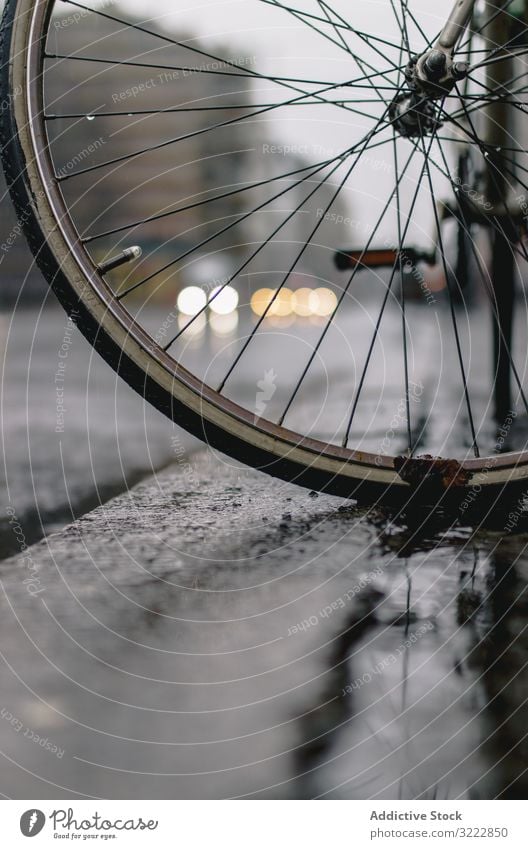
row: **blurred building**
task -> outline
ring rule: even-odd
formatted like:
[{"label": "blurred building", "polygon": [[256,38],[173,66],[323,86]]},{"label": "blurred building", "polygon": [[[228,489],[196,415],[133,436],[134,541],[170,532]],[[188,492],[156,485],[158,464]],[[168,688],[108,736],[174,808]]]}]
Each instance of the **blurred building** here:
[{"label": "blurred building", "polygon": [[[260,285],[259,275],[267,273],[274,279],[289,267],[299,252],[303,252],[295,271],[308,286],[310,277],[341,282],[333,267],[333,250],[351,239],[346,237],[346,210],[341,200],[332,205],[332,216],[321,221],[310,246],[302,248],[335,190],[322,182],[311,198],[305,200],[321,179],[321,174],[294,186],[302,175],[281,179],[281,175],[310,165],[313,158],[294,153],[270,155],[267,134],[271,123],[238,119],[255,111],[251,75],[246,72],[255,66],[255,56],[237,55],[225,44],[200,43],[191,33],[172,33],[136,19],[113,5],[104,5],[104,12],[138,26],[125,26],[106,17],[66,7],[51,20],[46,69],[45,110],[53,163],[69,208],[96,261],[104,258],[134,243],[144,250],[140,263],[115,273],[114,284],[128,286],[150,274],[154,277],[142,293],[169,300],[186,279],[193,277],[193,265],[209,254],[219,258],[218,267],[236,269],[292,211],[291,219],[247,268],[246,281],[251,289]],[[16,286],[28,263],[22,238],[3,261],[10,286]],[[8,215],[2,217],[2,231],[17,223]],[[238,191],[251,182],[264,184],[248,191]],[[263,207],[257,214],[244,216],[256,207]],[[270,204],[265,201],[289,188]]]}]

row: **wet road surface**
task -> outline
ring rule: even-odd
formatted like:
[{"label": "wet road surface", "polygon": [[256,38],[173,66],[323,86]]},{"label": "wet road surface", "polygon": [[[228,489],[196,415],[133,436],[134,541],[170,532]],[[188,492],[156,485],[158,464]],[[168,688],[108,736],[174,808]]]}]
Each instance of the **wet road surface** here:
[{"label": "wet road surface", "polygon": [[[55,530],[141,479],[144,475],[174,459],[176,429],[118,378],[93,350],[59,307],[53,303],[41,311],[30,308],[0,315],[0,343],[2,354],[1,430],[3,463],[0,475],[0,502],[4,508],[0,517],[0,557],[16,552],[18,547],[6,519],[5,508],[9,505],[15,512],[29,543],[41,538],[44,532]],[[177,446],[187,449],[194,444],[193,439],[178,429]]]},{"label": "wet road surface", "polygon": [[[2,562],[0,748],[4,762],[0,792],[9,797],[194,798],[478,798],[526,796],[528,770],[526,697],[528,540],[520,523],[509,533],[464,527],[441,515],[389,515],[269,479],[201,448],[142,402],[97,357],[57,309],[37,323],[35,313],[18,311],[13,320],[2,317],[6,351],[2,397],[4,452],[3,555],[17,554]],[[128,491],[128,485],[161,467],[167,468]],[[20,554],[20,545],[40,538],[45,531],[49,537]],[[85,511],[116,492],[124,493],[90,513]]]},{"label": "wet road surface", "polygon": [[521,797],[527,792],[526,691],[527,538],[495,535],[437,524],[410,526],[404,518],[360,511],[352,505],[277,482],[204,451],[193,456],[189,465],[172,467],[31,548],[26,554],[3,562],[0,628],[3,659],[0,746],[5,762],[1,792],[14,797],[226,798],[458,798]]}]

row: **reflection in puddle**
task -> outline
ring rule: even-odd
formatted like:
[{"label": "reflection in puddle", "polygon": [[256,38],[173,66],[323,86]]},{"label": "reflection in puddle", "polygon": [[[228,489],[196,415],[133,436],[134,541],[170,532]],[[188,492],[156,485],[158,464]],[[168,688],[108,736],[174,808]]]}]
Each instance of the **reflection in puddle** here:
[{"label": "reflection in puddle", "polygon": [[480,581],[473,580],[461,595],[460,617],[471,632],[472,644],[467,663],[479,677],[484,697],[482,717],[482,747],[488,764],[486,773],[482,778],[484,796],[489,785],[495,796],[512,799],[525,799],[528,791],[528,758],[527,725],[528,721],[526,673],[528,640],[526,630],[527,626],[528,600],[526,581],[528,574],[524,539],[500,540],[491,552]]},{"label": "reflection in puddle", "polygon": [[314,702],[304,706],[297,724],[302,743],[295,754],[296,795],[301,798],[377,798],[396,799],[525,798],[528,787],[528,759],[526,694],[526,630],[528,566],[521,539],[472,538],[470,533],[437,531],[432,537],[424,534],[421,540],[400,528],[386,552],[386,571],[382,595],[371,589],[364,592],[352,614],[335,629],[322,686]]}]

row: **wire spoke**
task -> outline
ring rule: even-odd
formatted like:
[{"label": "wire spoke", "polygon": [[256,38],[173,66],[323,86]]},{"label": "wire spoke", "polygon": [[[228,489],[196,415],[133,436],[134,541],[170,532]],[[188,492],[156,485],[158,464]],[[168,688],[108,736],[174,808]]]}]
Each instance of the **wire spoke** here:
[{"label": "wire spoke", "polygon": [[[430,164],[444,177],[450,182],[452,179],[451,174],[443,169],[430,154],[429,159]],[[489,227],[497,233],[501,235],[505,234],[498,224],[492,217],[488,217],[486,222],[488,227]],[[522,260],[527,260],[528,256],[523,245],[523,252],[512,244],[512,251],[518,255]],[[458,186],[455,186],[455,195],[458,195]],[[436,137],[437,141],[438,137]]]},{"label": "wire spoke", "polygon": [[[489,173],[493,182],[495,190],[504,206],[507,210],[507,199],[498,184],[498,180],[495,172],[499,171],[498,167],[491,157],[485,151],[484,153],[488,166]],[[478,139],[476,131],[470,116],[466,114],[467,119],[474,137]],[[528,261],[528,253],[522,241],[520,241],[521,247],[526,258]],[[496,221],[499,226],[503,236],[505,235],[499,221]],[[519,178],[516,177],[517,181],[523,185]],[[466,109],[464,103],[462,108]],[[512,188],[511,182],[509,187]]]},{"label": "wire spoke", "polygon": [[[314,16],[292,7],[286,6],[276,0],[260,0],[260,2],[279,8],[287,12],[295,18],[299,20],[310,29],[316,32],[325,39],[350,55],[359,65],[360,61],[366,64],[365,60],[361,60],[352,52],[350,48],[343,39],[337,40],[321,30],[312,23],[308,18],[315,18],[325,24],[329,22],[321,18]],[[361,38],[377,53],[386,61],[389,61],[393,70],[398,70],[397,66],[377,48],[369,43],[363,34],[351,29],[349,25],[345,27],[349,32],[353,32]],[[391,43],[390,47],[395,47]],[[367,66],[372,68],[372,64]]]},{"label": "wire spoke", "polygon": [[514,0],[507,0],[506,4],[501,2],[501,6],[486,20],[482,26],[471,31],[471,35],[463,42],[459,45],[458,49],[461,50],[471,42],[471,38],[476,35],[481,35],[488,26],[497,19],[498,16],[506,12],[509,7],[516,1]]},{"label": "wire spoke", "polygon": [[[117,67],[122,66],[144,68],[155,70],[186,73],[207,74],[213,76],[227,76],[248,79],[248,70],[243,68],[237,71],[212,69],[201,67],[178,65],[165,65],[161,64],[128,60],[51,52],[45,52],[45,59],[64,60],[112,65]],[[306,85],[331,85],[332,81],[318,80],[295,77],[287,77],[266,75],[259,72],[254,72],[259,79],[275,83],[300,83]],[[221,59],[222,64],[228,64],[227,60]],[[234,65],[230,66],[239,67]]]},{"label": "wire spoke", "polygon": [[[309,106],[319,105],[320,101],[307,101],[293,103],[287,102],[248,104],[230,104],[210,106],[192,107],[183,106],[154,109],[111,111],[93,111],[89,117],[98,118],[130,117],[140,115],[153,115],[181,113],[196,113],[220,111],[232,111],[242,109],[252,109],[256,108],[270,110],[286,107]],[[359,98],[351,99],[347,98],[337,101],[325,100],[325,105],[340,107],[344,104],[378,104],[370,98]],[[44,115],[44,120],[77,119],[86,117],[86,112],[76,113],[50,114]],[[362,117],[373,118],[372,114],[351,107],[349,111]]]},{"label": "wire spoke", "polygon": [[[467,136],[467,140],[470,141],[478,146],[484,158],[488,160],[490,153],[497,149],[492,144],[485,145],[480,139],[471,121],[470,117],[474,110],[466,108],[461,98],[462,106],[462,113],[459,117],[466,118],[470,126],[469,128],[454,117],[455,116],[442,108],[442,112],[446,120],[453,124]],[[516,161],[514,165],[519,166]],[[501,153],[503,148],[501,147]],[[508,157],[508,161],[511,161]]]},{"label": "wire spoke", "polygon": [[389,110],[387,109],[377,126],[371,129],[353,163],[346,172],[337,189],[328,203],[301,250],[284,276],[279,286],[275,291],[248,337],[220,384],[217,391],[221,393],[226,383],[233,373],[236,367],[267,316],[270,310],[298,263],[320,226],[326,215],[342,190],[361,158],[371,139],[384,128],[382,122]]},{"label": "wire spoke", "polygon": [[[139,226],[150,223],[200,207],[254,189],[297,175],[318,167],[322,168],[332,163],[335,159],[328,160],[310,164],[294,170],[287,172],[228,191],[209,198],[203,199],[173,210],[164,211],[145,218],[139,219],[109,230],[84,238],[82,242],[86,243],[124,231],[134,229]],[[301,181],[292,184],[291,188],[295,188]]]},{"label": "wire spoke", "polygon": [[[145,284],[149,282],[157,276],[175,265],[212,241],[230,230],[236,226],[297,186],[310,179],[325,168],[328,163],[323,163],[310,174],[306,175],[295,184],[287,187],[267,200],[263,202],[199,243],[186,251],[129,288],[119,295],[117,299],[121,299]],[[342,157],[348,155],[346,152],[333,158],[332,162],[338,163],[325,179],[327,179],[341,163]],[[294,215],[302,205],[301,203],[294,211]]]},{"label": "wire spoke", "polygon": [[[131,22],[97,8],[92,8],[75,0],[62,0],[64,2],[124,26],[161,40],[167,43],[192,52],[226,66],[233,68],[238,74],[242,70],[246,78],[254,77],[267,79],[266,75],[262,75],[253,69],[249,68],[242,68],[234,62],[230,60],[216,55],[185,42],[180,41],[160,32],[141,25],[137,23]],[[274,81],[279,82],[280,78],[276,77]]]},{"label": "wire spoke", "polygon": [[[327,16],[324,18],[297,8],[288,6],[275,0],[259,0],[261,2],[278,7],[303,20],[306,18],[312,20],[331,25],[334,30],[344,30],[352,34],[360,36],[363,40],[370,41],[376,41],[399,51],[401,45],[378,36],[358,30],[344,20],[335,10],[331,10],[333,14],[341,23],[335,22]],[[317,0],[320,6],[324,6],[329,9],[326,3],[323,3]],[[349,46],[345,42],[342,46],[349,51]],[[322,35],[326,35],[322,32],[317,30]]]},{"label": "wire spoke", "polygon": [[[422,37],[426,45],[426,49],[431,46],[435,39],[429,40],[426,34],[413,13],[409,7],[408,0],[400,0],[402,7],[404,15],[408,16]],[[435,36],[436,39],[439,36]]]},{"label": "wire spoke", "polygon": [[[395,0],[390,0],[391,8],[398,27],[400,31],[405,49],[409,58],[411,55],[411,51],[406,21],[404,5],[403,4],[403,0],[400,0],[400,6],[402,14],[402,18],[401,21],[396,11]],[[400,64],[401,62],[401,49],[400,47]]]},{"label": "wire spoke", "polygon": [[[271,233],[239,268],[223,283],[218,287],[217,291],[210,300],[209,303],[221,294],[224,289],[233,282],[235,278],[241,274],[264,248],[268,245],[275,236],[295,215],[312,195],[319,189],[322,184],[319,184],[309,195],[305,197]],[[163,349],[167,351],[185,332],[207,308],[208,305],[204,305],[172,338]],[[331,176],[336,171],[340,164],[338,162],[326,179]]]},{"label": "wire spoke", "polygon": [[[350,32],[350,26],[335,10],[330,8],[326,3],[325,0],[318,0],[320,5],[331,12],[342,24]],[[353,58],[360,69],[364,73],[365,66],[371,69],[374,67],[371,64],[361,59],[351,52],[349,47],[345,43],[348,51]],[[383,100],[383,95],[380,93],[383,88],[380,84],[376,84],[372,83],[381,100]],[[398,77],[399,77],[404,66],[401,61],[401,48],[400,50],[400,58],[398,70]],[[383,77],[384,80],[391,79],[385,74]]]},{"label": "wire spoke", "polygon": [[[318,4],[326,18],[333,28],[342,45],[346,51],[354,60],[362,72],[364,73],[366,64],[353,54],[340,29],[338,24],[330,18],[330,11],[335,17],[336,15],[335,11],[330,9],[323,0],[317,0]],[[377,84],[371,83],[372,88],[375,90],[380,100],[383,100],[383,96],[381,93],[381,86]]]},{"label": "wire spoke", "polygon": [[[131,160],[146,153],[150,153],[180,142],[203,135],[214,130],[233,125],[272,111],[275,107],[271,106],[261,109],[257,109],[242,116],[238,116],[225,121],[202,128],[143,148],[139,150],[116,157],[101,163],[95,164],[65,175],[55,175],[58,182],[64,181],[112,165]],[[289,105],[302,101],[315,95],[314,93],[304,93],[282,105]],[[315,94],[320,94],[341,87],[341,83],[337,83],[319,90]],[[369,116],[374,120],[375,116]]]},{"label": "wire spoke", "polygon": [[[124,26],[155,37],[166,43],[183,48],[204,57],[232,68],[239,74],[241,69],[235,62],[218,56],[186,43],[138,24],[129,22],[121,18],[98,9],[91,8],[74,0],[63,0],[69,4],[93,13]],[[271,79],[278,84],[293,91],[297,91],[303,95],[316,97],[320,92],[313,92],[309,94],[297,86],[278,77],[272,78],[250,68],[244,68],[245,78]],[[374,76],[381,76],[389,82],[393,83],[386,73],[382,72],[372,66],[368,66],[374,71]],[[330,86],[337,88],[342,86],[330,83],[328,89],[323,89],[323,91],[329,90]],[[348,107],[343,104],[342,108],[350,112]],[[354,84],[352,80],[344,85]]]},{"label": "wire spoke", "polygon": [[[327,20],[331,25],[336,35],[347,52],[350,52],[350,48],[346,41],[342,32],[341,31],[339,24],[332,20],[328,8],[325,3],[321,0],[317,0],[319,8],[321,9]],[[335,13],[332,11],[333,15]]]},{"label": "wire spoke", "polygon": [[363,259],[370,248],[403,178],[416,154],[416,148],[413,148],[401,173],[397,176],[396,183],[369,237],[347,282],[342,291],[325,327],[319,337],[304,369],[300,376],[296,385],[281,416],[278,421],[279,426],[283,423],[302,385],[307,374],[311,367],[329,329],[332,325],[339,309],[345,298],[356,276],[359,272]]},{"label": "wire spoke", "polygon": [[[484,147],[480,141],[473,125],[469,114],[466,109],[466,116],[470,126],[470,130],[455,122],[459,126],[467,133],[471,135],[471,138],[475,141],[487,163],[490,169],[492,168],[498,172],[498,168],[489,155],[490,151]],[[523,183],[521,179],[503,164],[504,170],[513,176],[516,181],[524,188],[528,191],[528,187]],[[521,240],[519,243],[522,249],[522,254],[528,261],[528,255],[527,250]],[[498,191],[505,209],[507,209],[507,200],[504,196],[503,192]],[[493,180],[495,188],[498,190],[497,180],[491,169],[490,174]],[[495,216],[496,224],[500,227],[499,223]],[[494,222],[490,220],[492,226]],[[498,232],[503,232],[500,228]]]},{"label": "wire spoke", "polygon": [[[493,55],[494,51],[489,54],[487,59],[483,59],[482,61],[472,65],[469,70],[473,72],[478,69],[487,67],[502,61],[516,59],[528,55],[528,48],[523,48],[522,50],[508,52],[504,55]],[[505,46],[500,49],[506,49],[506,44]]]},{"label": "wire spoke", "polygon": [[[289,186],[225,228],[217,232],[199,244],[194,246],[168,263],[117,296],[118,300],[123,298],[193,253],[204,245],[255,213],[291,190],[294,186]],[[305,197],[288,216],[255,251],[233,275],[219,287],[218,291],[210,299],[209,303],[217,297],[225,287],[231,283],[249,264],[282,228],[301,208],[306,201]],[[166,345],[166,351],[205,310],[205,308],[196,313],[174,338]],[[331,161],[341,160],[354,153],[354,148],[349,151],[345,151]],[[327,162],[318,168],[311,174],[304,179],[309,179],[324,168]],[[380,146],[387,141],[370,146],[371,148]],[[329,179],[330,174],[324,179]]]},{"label": "wire spoke", "polygon": [[[489,281],[489,275],[484,268],[481,258],[476,248],[474,240],[470,237],[469,241],[471,249],[492,308],[495,317],[497,322],[497,327],[504,347],[527,414],[528,416],[528,402],[510,348],[499,320],[497,300]],[[445,168],[445,176],[447,176],[451,183],[464,229],[470,234],[469,228],[469,224],[466,218],[464,209],[457,191],[457,187],[451,177],[446,156],[441,143],[437,136],[437,141],[440,152]]]},{"label": "wire spoke", "polygon": [[[443,269],[448,298],[450,321],[447,315],[447,303],[443,302],[444,319],[442,323],[449,338],[454,337],[458,369],[454,371],[457,382],[461,379],[463,394],[457,389],[458,414],[463,424],[465,456],[469,453],[469,443],[475,456],[480,457],[480,428],[475,425],[472,369],[465,345],[465,327],[456,309],[454,278],[449,272],[445,248],[444,218],[435,197],[435,183],[448,181],[456,201],[445,200],[446,208],[457,223],[468,235],[475,266],[469,265],[481,275],[498,325],[498,333],[528,415],[528,402],[509,342],[499,321],[500,300],[494,273],[490,278],[476,242],[471,237],[471,228],[483,222],[490,236],[495,233],[507,240],[501,259],[508,258],[508,244],[515,256],[528,260],[528,246],[523,240],[520,220],[518,214],[509,212],[514,208],[509,192],[514,188],[528,190],[528,166],[518,161],[518,154],[527,152],[512,139],[509,146],[495,146],[480,139],[472,120],[473,114],[498,102],[525,115],[528,110],[528,87],[526,72],[514,75],[509,82],[498,84],[494,78],[500,78],[498,67],[495,74],[491,69],[500,62],[528,59],[528,47],[522,46],[517,34],[500,45],[485,36],[486,28],[513,4],[516,0],[497,0],[501,6],[476,29],[465,34],[457,48],[457,58],[463,55],[470,65],[462,92],[456,85],[439,100],[439,91],[420,97],[426,86],[409,83],[403,72],[408,66],[407,59],[430,48],[439,37],[429,38],[430,22],[411,10],[408,0],[389,0],[390,6],[387,38],[384,26],[373,27],[371,34],[357,29],[346,19],[353,13],[343,12],[344,17],[332,7],[332,0],[318,0],[306,6],[309,11],[296,7],[297,0],[255,0],[283,11],[287,17],[260,8],[260,13],[272,21],[268,35],[272,39],[282,25],[281,37],[298,38],[300,47],[316,45],[313,56],[285,52],[285,61],[299,60],[298,65],[277,66],[285,75],[269,73],[262,73],[232,58],[221,58],[207,48],[214,43],[212,31],[202,37],[202,27],[182,35],[178,28],[172,36],[161,29],[153,11],[151,18],[141,20],[132,15],[133,22],[127,21],[103,4],[98,8],[90,8],[88,0],[63,0],[73,7],[94,14],[114,25],[103,27],[111,35],[96,34],[79,49],[77,37],[70,36],[71,52],[44,52],[43,77],[48,71],[52,80],[49,99],[41,98],[50,110],[39,116],[44,137],[52,154],[61,162],[61,139],[65,138],[69,144],[83,128],[83,118],[106,120],[100,127],[112,142],[108,147],[108,160],[102,162],[105,152],[83,162],[84,154],[54,174],[57,184],[104,169],[114,169],[95,176],[90,188],[83,191],[84,183],[68,183],[61,195],[79,237],[77,246],[93,246],[89,253],[95,266],[106,244],[99,241],[116,236],[112,243],[124,246],[130,234],[138,230],[146,244],[164,244],[155,259],[155,246],[149,254],[150,263],[134,267],[111,292],[111,298],[120,301],[151,282],[153,287],[142,291],[148,301],[152,294],[165,291],[167,283],[176,281],[176,292],[188,284],[183,277],[185,260],[198,261],[218,255],[229,264],[229,279],[225,279],[200,301],[200,310],[189,316],[183,312],[183,297],[171,318],[173,336],[163,330],[163,350],[168,352],[195,322],[204,316],[214,300],[231,284],[240,289],[242,272],[254,271],[251,264],[264,250],[268,259],[278,246],[277,256],[282,257],[282,246],[290,235],[287,259],[276,266],[279,270],[262,312],[252,301],[253,312],[259,316],[251,322],[231,355],[222,354],[226,359],[216,378],[207,377],[210,390],[222,395],[253,341],[257,340],[243,365],[253,366],[252,356],[260,341],[267,343],[267,334],[261,332],[263,325],[287,284],[292,289],[306,285],[300,282],[300,274],[324,275],[319,270],[319,255],[305,252],[323,240],[315,235],[332,210],[342,212],[343,198],[358,180],[351,181],[352,174],[360,172],[367,151],[390,144],[392,168],[389,161],[390,184],[385,189],[381,179],[376,181],[384,189],[378,194],[373,192],[366,211],[374,225],[365,230],[366,234],[354,248],[345,283],[333,298],[331,309],[318,311],[325,318],[309,331],[310,349],[308,357],[301,350],[299,363],[292,372],[279,407],[280,413],[277,424],[280,428],[298,401],[301,388],[308,389],[306,379],[324,343],[346,316],[346,300],[356,276],[370,265],[384,264],[383,287],[378,293],[372,327],[367,332],[357,368],[349,377],[349,385],[344,402],[345,408],[337,429],[339,440],[345,449],[359,428],[358,406],[365,403],[377,361],[384,317],[398,309],[398,333],[401,324],[401,361],[399,341],[394,345],[398,368],[396,380],[399,393],[403,382],[405,395],[407,456],[412,457],[418,450],[419,438],[413,430],[410,383],[413,372],[413,350],[409,321],[412,315],[409,304],[410,293],[404,284],[405,244],[417,216],[416,209],[424,194],[428,213],[431,201],[437,240],[437,248]],[[85,99],[75,100],[76,90],[83,87],[99,96],[98,79],[105,74],[103,81],[120,80],[126,69],[154,69],[161,75],[207,75],[205,79],[194,78],[185,98],[184,86],[170,86],[150,99],[137,99],[135,109],[125,110],[124,93],[101,104],[88,113],[82,109]],[[249,158],[248,154],[258,151],[251,126],[273,127],[279,141],[290,140],[291,126],[297,122],[296,130],[309,136],[312,128],[304,129],[304,122],[309,125],[327,121],[330,133],[335,128],[333,143],[325,153],[322,145],[316,145],[319,152],[311,157],[301,156],[299,144],[292,148],[295,158],[287,159],[260,162]],[[478,150],[485,160],[489,194],[495,202],[479,216],[471,193],[466,201],[461,186],[462,180],[480,187],[481,172],[470,165],[455,178],[449,167],[449,143],[462,143],[468,163],[471,152]],[[85,49],[96,54],[109,37],[125,33],[131,31],[130,43],[135,44],[135,32],[157,39],[150,48],[130,50],[127,59],[79,55]],[[121,166],[171,146],[168,163],[161,157],[152,156],[134,167],[121,171],[121,177],[131,180],[118,196],[115,190],[110,199],[98,202],[94,189],[99,185],[110,186],[110,178]],[[326,41],[326,58],[338,68],[349,67],[353,70],[338,71],[341,81],[310,79],[312,68],[317,69],[317,45],[321,46],[321,38]],[[72,75],[72,86],[68,91],[69,98],[51,100],[55,95],[53,74],[70,71]],[[426,103],[427,129],[402,122],[407,104],[415,122],[421,119],[420,104]],[[385,240],[386,256],[373,257],[372,249],[386,227],[390,228],[390,241]],[[117,262],[98,265],[101,274],[125,262],[131,249],[113,258]],[[246,31],[241,25],[218,52],[227,52]],[[176,365],[187,356],[180,344],[172,358]],[[170,190],[176,185],[180,168],[189,167],[176,192]],[[261,258],[256,264],[257,275],[263,267],[269,275],[272,269]],[[298,310],[299,316],[317,312],[311,297],[308,311]],[[211,332],[231,332],[210,320]],[[90,193],[90,205],[95,196],[95,212],[82,200]],[[222,145],[232,137],[235,141],[228,154]],[[136,299],[127,303],[131,317],[135,315]],[[161,221],[167,221],[167,231],[164,226],[140,230]],[[150,195],[143,198],[139,192],[148,182]],[[174,119],[157,122],[155,116],[174,115]],[[404,438],[403,418],[398,430],[398,441]],[[417,263],[429,255],[416,249]],[[168,183],[158,193],[158,185],[166,174]],[[293,300],[289,307],[291,314],[297,314],[297,303]],[[144,137],[134,134],[136,127],[145,127]],[[51,41],[52,24],[47,23],[47,39]],[[344,73],[356,73],[357,77],[343,80]],[[114,55],[121,53],[121,41],[115,50],[109,49]],[[285,229],[291,221],[300,228],[294,231],[292,224],[285,235]],[[440,117],[449,131],[440,132]],[[144,329],[152,335],[149,316]],[[187,114],[196,118],[177,120],[178,116]],[[202,214],[184,216],[194,210],[204,210]],[[233,381],[235,395],[243,390]],[[255,227],[255,231],[247,229],[248,218]],[[314,137],[318,141],[319,127],[314,126]],[[221,204],[224,199],[235,199],[233,204]],[[201,138],[195,146],[184,142]],[[221,302],[212,310],[221,314]],[[312,211],[312,218],[302,218],[303,214]],[[272,119],[283,122],[279,130]],[[227,240],[221,238],[230,231],[233,235]],[[63,62],[76,62],[76,66],[62,65]],[[309,158],[321,160],[307,165]],[[147,179],[151,167],[156,174]],[[212,61],[199,67],[204,58]],[[316,204],[318,208],[315,223],[313,216]],[[267,59],[278,58],[274,51]],[[226,37],[223,29],[216,37]],[[230,79],[250,82],[230,83]],[[507,68],[502,77],[511,76]],[[288,289],[285,293],[293,298],[294,294]],[[168,176],[176,181],[169,186]],[[274,203],[286,197],[286,203]],[[393,251],[393,239],[399,247]],[[350,113],[348,121],[342,110]],[[308,207],[311,198],[318,200]],[[323,105],[329,108],[312,110]],[[170,64],[173,59],[182,64]],[[505,324],[507,336],[510,325]],[[471,443],[466,436],[469,429]],[[462,256],[467,259],[468,249]],[[497,194],[491,187],[495,183]]]},{"label": "wire spoke", "polygon": [[[478,98],[476,104],[474,104],[468,112],[464,112],[464,99],[466,98],[461,97],[462,110],[454,113],[449,118],[454,119],[461,117],[465,114],[470,114],[481,108],[482,104],[500,101],[504,100],[504,94],[501,94],[500,91],[495,90],[481,81],[476,81],[468,74],[472,81],[476,82],[488,91],[487,96]],[[526,93],[522,90],[513,93],[506,87],[509,83],[506,83],[499,86],[509,97],[516,94]],[[522,113],[526,114],[526,105],[520,104],[513,100],[508,102],[513,106],[519,109]]]},{"label": "wire spoke", "polygon": [[[317,96],[316,92],[307,92],[288,83],[300,83],[307,85],[341,88],[365,88],[369,90],[396,92],[397,86],[394,82],[390,81],[390,85],[374,85],[372,81],[379,77],[386,77],[386,72],[373,69],[372,73],[362,75],[350,80],[335,84],[335,81],[306,79],[295,77],[288,77],[272,76],[254,72],[259,79],[278,84],[291,90],[298,91],[307,96],[317,97],[318,103],[328,103],[345,108],[346,104],[356,102],[354,99],[348,98],[337,101],[329,101]],[[69,54],[47,53],[46,58],[58,59],[109,65],[124,66],[193,73],[206,73],[218,75],[248,78],[247,70],[243,73],[227,71],[212,70],[183,66],[158,65],[133,61],[109,59],[97,57],[79,56]],[[45,115],[46,119],[69,117],[75,117],[75,115],[51,115]],[[86,118],[85,112],[76,116]],[[102,113],[96,111],[95,116],[99,117]],[[371,99],[367,102],[375,103],[375,100]],[[132,113],[126,111],[127,116]],[[111,115],[120,114],[112,112]],[[349,106],[349,111],[353,111]]]},{"label": "wire spoke", "polygon": [[472,408],[462,350],[451,284],[443,242],[441,226],[435,196],[429,163],[429,158],[425,150],[425,146],[422,138],[422,145],[424,152],[426,173],[434,216],[439,249],[446,282],[451,317],[459,366],[472,440],[472,445],[475,457],[480,456]]},{"label": "wire spoke", "polygon": [[279,8],[287,12],[293,17],[334,45],[340,49],[344,49],[346,52],[350,53],[348,46],[342,40],[337,40],[318,28],[316,25],[309,20],[310,18],[328,24],[328,21],[322,18],[282,4],[275,0],[260,0],[260,2]]},{"label": "wire spoke", "polygon": [[[290,7],[285,6],[276,0],[261,0],[259,1],[283,9],[298,19],[310,28],[313,29],[332,43],[349,54],[353,58],[360,69],[364,72],[364,66],[374,71],[374,66],[351,51],[350,47],[344,42],[337,41],[319,30],[312,24],[303,17],[301,12]],[[393,66],[392,71],[400,71],[402,70],[378,49],[373,47],[376,53],[382,56],[384,62],[388,61]],[[349,31],[353,32],[361,37],[365,40],[365,34],[359,32],[351,29],[349,24],[345,22],[345,28]],[[380,76],[392,83],[392,81],[386,72]],[[342,21],[344,20],[334,11],[334,14]]]},{"label": "wire spoke", "polygon": [[[373,333],[352,406],[342,443],[345,448],[348,444],[351,430],[370,363],[375,344],[377,340],[381,324],[387,303],[392,290],[392,287],[399,261],[398,256],[392,266],[389,280],[387,284],[385,294],[377,317]],[[418,197],[420,193],[422,179],[424,175],[425,162],[421,170],[421,174],[416,186],[407,216],[407,220],[402,235],[402,241],[404,241],[411,223],[411,220]],[[434,138],[432,137],[428,147],[430,151]]]},{"label": "wire spoke", "polygon": [[[396,211],[398,244],[400,248],[398,252],[400,279],[400,305],[402,324],[403,357],[404,363],[404,380],[407,430],[408,448],[409,456],[412,456],[413,448],[411,431],[410,398],[407,339],[406,305],[403,270],[403,258],[402,254],[403,242],[401,215],[400,188],[398,178],[396,184]],[[399,171],[397,147],[395,130],[393,130],[393,156],[395,175],[398,176]]]}]

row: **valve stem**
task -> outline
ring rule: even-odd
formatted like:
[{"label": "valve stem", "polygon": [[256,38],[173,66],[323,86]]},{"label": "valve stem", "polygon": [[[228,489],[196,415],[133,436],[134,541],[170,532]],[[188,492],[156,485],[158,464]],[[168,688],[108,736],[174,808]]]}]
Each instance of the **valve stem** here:
[{"label": "valve stem", "polygon": [[103,275],[116,268],[131,261],[140,257],[142,253],[142,250],[140,246],[132,246],[123,250],[121,253],[98,265],[98,270]]}]

